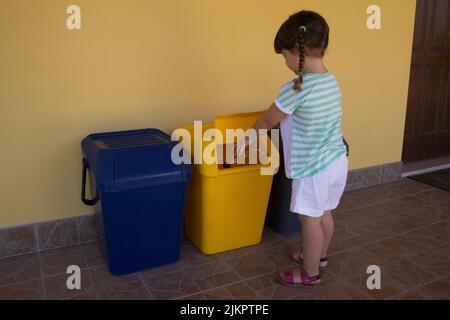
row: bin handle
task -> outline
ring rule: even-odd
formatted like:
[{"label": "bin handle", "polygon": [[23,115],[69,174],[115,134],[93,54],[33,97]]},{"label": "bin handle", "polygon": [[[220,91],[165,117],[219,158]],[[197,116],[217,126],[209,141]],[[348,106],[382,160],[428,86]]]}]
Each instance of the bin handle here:
[{"label": "bin handle", "polygon": [[343,138],[343,143],[345,144],[346,150],[346,154],[348,158],[349,155],[349,150],[350,148],[348,143],[344,137]]},{"label": "bin handle", "polygon": [[93,206],[97,203],[98,199],[98,195],[96,193],[96,196],[92,199],[86,199],[86,179],[87,171],[89,168],[89,166],[87,160],[83,158],[82,164],[83,162],[82,177],[82,182],[81,199],[84,204],[89,206]]}]

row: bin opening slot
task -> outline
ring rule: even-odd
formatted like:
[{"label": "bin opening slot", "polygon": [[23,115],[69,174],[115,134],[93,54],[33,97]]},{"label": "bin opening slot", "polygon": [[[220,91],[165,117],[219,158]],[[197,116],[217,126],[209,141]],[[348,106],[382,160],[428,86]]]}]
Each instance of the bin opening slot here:
[{"label": "bin opening slot", "polygon": [[[255,165],[262,165],[261,157],[258,150],[253,150],[252,158],[247,151],[245,159],[243,159],[245,163],[239,164],[241,163],[235,163],[234,156],[233,158],[235,152],[234,148],[234,144],[225,144],[217,145],[216,148],[217,162],[219,170],[224,170],[232,168],[238,168]],[[266,156],[270,158],[270,153]],[[231,154],[231,159],[230,157]]]}]

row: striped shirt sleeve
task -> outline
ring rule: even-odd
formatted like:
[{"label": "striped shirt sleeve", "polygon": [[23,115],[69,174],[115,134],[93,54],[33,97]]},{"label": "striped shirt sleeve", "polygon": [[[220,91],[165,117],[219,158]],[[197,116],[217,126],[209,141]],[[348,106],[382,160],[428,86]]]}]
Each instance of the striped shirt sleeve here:
[{"label": "striped shirt sleeve", "polygon": [[292,115],[295,111],[300,105],[303,97],[304,97],[304,92],[298,92],[293,89],[294,85],[294,81],[290,81],[290,82],[282,86],[282,87],[274,102],[277,107],[285,114]]}]

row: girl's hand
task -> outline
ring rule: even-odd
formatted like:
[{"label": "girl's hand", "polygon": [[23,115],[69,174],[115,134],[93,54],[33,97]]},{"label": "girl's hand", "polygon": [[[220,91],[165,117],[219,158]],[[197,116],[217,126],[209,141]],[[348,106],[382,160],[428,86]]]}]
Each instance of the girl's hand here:
[{"label": "girl's hand", "polygon": [[238,160],[241,155],[244,154],[245,162],[246,164],[249,157],[249,154],[250,140],[248,136],[245,136],[244,140],[236,143],[234,145],[234,160],[235,164],[238,164]]}]

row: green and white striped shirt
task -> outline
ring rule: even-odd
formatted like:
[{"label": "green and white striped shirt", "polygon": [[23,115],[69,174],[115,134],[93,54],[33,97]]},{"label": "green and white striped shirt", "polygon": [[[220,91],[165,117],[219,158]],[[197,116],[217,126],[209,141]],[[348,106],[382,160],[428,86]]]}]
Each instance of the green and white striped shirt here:
[{"label": "green and white striped shirt", "polygon": [[[282,124],[282,137],[285,150],[286,177],[295,179],[313,176],[325,169],[346,152],[346,148],[343,142],[341,127],[342,114],[341,101],[341,92],[338,82],[332,73],[328,72],[323,74],[305,74],[300,93],[293,89],[294,81],[289,82],[283,86],[275,101],[278,108],[287,115]],[[286,122],[289,122],[288,129],[283,130],[283,124],[286,129]]]}]

